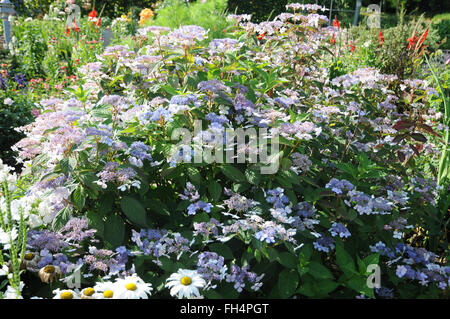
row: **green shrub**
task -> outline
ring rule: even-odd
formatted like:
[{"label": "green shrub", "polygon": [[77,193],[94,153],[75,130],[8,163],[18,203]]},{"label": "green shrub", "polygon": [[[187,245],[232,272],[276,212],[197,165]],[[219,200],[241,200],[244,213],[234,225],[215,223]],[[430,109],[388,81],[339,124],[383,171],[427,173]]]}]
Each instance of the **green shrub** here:
[{"label": "green shrub", "polygon": [[437,34],[439,35],[439,41],[441,45],[441,47],[439,48],[446,50],[450,50],[450,43],[447,38],[450,34],[450,13],[446,13],[448,14],[444,14],[436,15],[433,19],[432,28],[437,30]]},{"label": "green shrub", "polygon": [[204,2],[198,1],[191,4],[187,4],[180,0],[172,0],[168,1],[165,1],[161,7],[157,10],[156,18],[150,21],[149,24],[176,28],[182,25],[198,25],[206,29],[210,29],[209,38],[220,38],[224,37],[223,31],[229,24],[226,20],[226,16],[225,12],[227,7],[227,0],[211,0]]}]

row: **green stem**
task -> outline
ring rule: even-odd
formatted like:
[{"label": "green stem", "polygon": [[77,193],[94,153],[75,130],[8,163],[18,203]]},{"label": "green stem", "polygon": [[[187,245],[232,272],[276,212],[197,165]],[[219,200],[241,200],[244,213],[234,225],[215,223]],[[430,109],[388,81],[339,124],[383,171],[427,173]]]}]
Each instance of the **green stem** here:
[{"label": "green stem", "polygon": [[444,90],[439,80],[428,59],[425,54],[425,58],[433,77],[437,84],[440,90],[441,95],[443,100],[445,113],[444,124],[447,128],[445,134],[443,147],[439,164],[438,180],[437,181],[438,185],[443,185],[445,180],[450,180],[450,148],[449,150],[450,136],[448,128],[450,121],[450,104],[447,103],[447,99],[445,95]]}]

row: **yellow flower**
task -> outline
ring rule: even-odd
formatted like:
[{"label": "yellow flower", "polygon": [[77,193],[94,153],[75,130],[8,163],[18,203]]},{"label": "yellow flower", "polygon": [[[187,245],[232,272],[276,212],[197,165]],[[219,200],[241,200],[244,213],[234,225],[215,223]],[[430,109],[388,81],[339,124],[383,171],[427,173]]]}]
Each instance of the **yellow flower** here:
[{"label": "yellow flower", "polygon": [[139,14],[141,19],[140,18],[139,25],[140,25],[144,24],[148,19],[152,18],[154,14],[152,10],[148,8],[144,8]]},{"label": "yellow flower", "polygon": [[130,22],[131,20],[129,16],[124,14],[123,13],[120,17],[120,18],[125,20],[126,22]]}]

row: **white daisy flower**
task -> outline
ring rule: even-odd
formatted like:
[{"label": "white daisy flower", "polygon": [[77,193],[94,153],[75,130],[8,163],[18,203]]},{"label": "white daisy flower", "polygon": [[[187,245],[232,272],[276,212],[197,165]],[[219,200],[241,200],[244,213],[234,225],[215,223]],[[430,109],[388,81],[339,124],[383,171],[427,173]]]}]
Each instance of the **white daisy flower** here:
[{"label": "white daisy flower", "polygon": [[37,263],[40,261],[40,257],[38,254],[31,252],[26,252],[24,256],[23,264],[25,265],[27,269],[34,269],[37,267]]},{"label": "white daisy flower", "polygon": [[117,285],[111,282],[99,282],[94,286],[94,290],[97,292],[92,296],[96,299],[110,299],[115,298],[115,292],[117,289]]},{"label": "white daisy flower", "polygon": [[151,295],[152,288],[151,285],[146,283],[140,278],[135,274],[131,276],[127,276],[125,279],[117,278],[115,283],[116,289],[116,293],[114,297],[116,299],[148,299],[148,296]]},{"label": "white daisy flower", "polygon": [[171,296],[178,295],[178,298],[181,299],[185,297],[188,298],[193,298],[191,296],[200,297],[199,288],[203,288],[206,284],[206,282],[196,271],[184,269],[179,269],[177,273],[172,274],[167,280],[165,287],[171,288],[170,292]]},{"label": "white daisy flower", "polygon": [[80,294],[81,299],[96,299],[94,295],[95,294],[95,290],[91,287],[88,287],[83,289]]},{"label": "white daisy flower", "polygon": [[63,289],[59,289],[59,288],[55,290],[52,292],[56,295],[52,298],[55,299],[80,299],[79,291],[76,289],[77,290]]}]

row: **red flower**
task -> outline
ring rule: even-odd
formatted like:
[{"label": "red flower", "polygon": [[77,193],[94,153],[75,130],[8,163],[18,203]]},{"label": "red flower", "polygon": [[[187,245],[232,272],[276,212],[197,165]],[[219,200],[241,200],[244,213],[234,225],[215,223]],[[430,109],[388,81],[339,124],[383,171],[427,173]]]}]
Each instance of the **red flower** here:
[{"label": "red flower", "polygon": [[355,51],[355,47],[352,42],[351,44],[350,42],[350,49],[353,53]]},{"label": "red flower", "polygon": [[338,27],[336,28],[340,29],[340,23],[337,19],[337,18],[336,16],[333,22],[333,27]]},{"label": "red flower", "polygon": [[88,16],[89,16],[89,20],[93,20],[92,19],[97,17],[97,11],[96,13],[95,8],[93,8],[91,12],[90,12]]},{"label": "red flower", "polygon": [[97,26],[99,26],[100,28],[101,24],[101,18],[99,18],[97,22]]},{"label": "red flower", "polygon": [[333,44],[337,43],[336,42],[335,39],[335,35],[334,33],[331,39],[330,38],[330,43]]},{"label": "red flower", "polygon": [[415,33],[411,36],[412,37],[408,39],[408,48],[413,49],[415,46],[416,40],[417,42],[417,38],[415,34]]},{"label": "red flower", "polygon": [[265,33],[260,34],[262,35],[257,36],[258,41],[259,40],[262,40],[264,38],[265,34]]},{"label": "red flower", "polygon": [[423,33],[419,39],[420,39],[419,44],[418,46],[421,47],[421,46],[425,40],[428,34],[429,28],[427,28],[424,33]]},{"label": "red flower", "polygon": [[74,31],[78,33],[79,32],[81,31],[77,25],[75,19],[74,20]]},{"label": "red flower", "polygon": [[384,43],[384,39],[383,35],[381,31],[379,31],[379,35],[378,36],[380,45],[381,47]]},{"label": "red flower", "polygon": [[67,36],[71,35],[70,34],[70,28],[67,28],[65,34]]}]

